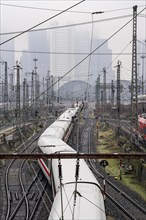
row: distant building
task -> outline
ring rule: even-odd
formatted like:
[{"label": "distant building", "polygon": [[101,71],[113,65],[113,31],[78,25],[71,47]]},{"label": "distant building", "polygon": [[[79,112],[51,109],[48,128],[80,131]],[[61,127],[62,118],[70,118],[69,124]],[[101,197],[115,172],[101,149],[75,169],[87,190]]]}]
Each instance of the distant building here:
[{"label": "distant building", "polygon": [[[74,27],[69,27],[71,28],[58,28],[50,30],[49,34],[50,42],[50,50],[51,54],[50,59],[50,73],[56,80],[56,77],[61,77],[74,67],[74,46],[75,36]],[[67,82],[71,80],[74,80],[74,70],[73,70],[65,77],[59,82],[60,86]],[[54,26],[57,27],[58,25],[58,23],[57,22],[53,22],[52,24],[53,28]]]},{"label": "distant building", "polygon": [[[75,40],[75,64],[77,64],[81,61],[88,55],[89,51],[89,32],[87,31],[76,31]],[[80,80],[87,81],[88,70],[89,64],[89,58],[87,58],[87,59],[80,63],[75,70],[75,78],[76,80]]]},{"label": "distant building", "polygon": [[[103,68],[107,68],[106,73],[106,81],[107,83],[111,83],[112,82],[110,81],[115,79],[115,75],[113,70],[112,69],[112,64],[111,66],[112,60],[112,50],[108,48],[108,44],[107,42],[103,44],[103,42],[107,39],[93,39],[92,44],[92,51],[99,47],[99,49],[97,49],[91,57],[90,71],[92,75],[93,74],[92,78],[92,82],[93,84],[96,80],[99,73],[101,76],[101,83],[103,80]],[[101,47],[99,46],[102,45]]]},{"label": "distant building", "polygon": [[[0,46],[0,61],[6,61],[8,65],[8,69],[13,69],[13,67],[15,63],[14,64],[15,58],[14,48],[15,44],[14,46],[14,41],[12,40]],[[0,38],[0,43],[1,43],[6,40],[6,38],[2,36]]]},{"label": "distant building", "polygon": [[50,62],[49,47],[47,33],[46,31],[40,32],[36,31],[38,32],[29,32],[28,35],[28,51],[26,51],[26,50],[22,52],[21,63],[22,68],[23,66],[24,72],[30,72],[35,69],[34,68],[35,63],[33,59],[36,58],[37,58],[36,67],[37,65],[37,73],[39,74],[40,78],[41,80],[41,78],[46,76],[48,71],[50,70]]},{"label": "distant building", "polygon": [[[92,84],[97,80],[98,74],[104,75],[103,74],[103,68],[106,67],[112,63],[112,50],[108,48],[108,44],[107,42],[104,44],[98,49],[90,56],[86,59],[76,68],[75,73],[75,78],[79,80],[82,80],[87,81]],[[93,39],[92,42],[92,48],[90,51],[90,45],[91,41],[89,37],[89,32],[87,31],[79,31],[81,32],[76,32],[75,45],[75,53],[77,53],[75,56],[75,64],[79,63],[82,60],[89,54],[101,45],[106,39]],[[115,75],[111,65],[107,70],[106,79],[107,83],[108,83],[115,79]],[[101,76],[101,80],[102,82],[102,78]]]},{"label": "distant building", "polygon": [[[0,46],[0,77],[0,102],[2,102],[4,98],[3,92],[4,90],[3,85],[4,87],[5,73],[5,66],[3,62],[7,62],[7,72],[8,88],[8,93],[9,97],[11,96],[12,88],[13,86],[10,81],[10,75],[12,75],[14,64],[15,66],[15,59],[14,46],[14,41],[12,40]],[[8,38],[1,36],[0,39],[0,43],[4,42]]]}]

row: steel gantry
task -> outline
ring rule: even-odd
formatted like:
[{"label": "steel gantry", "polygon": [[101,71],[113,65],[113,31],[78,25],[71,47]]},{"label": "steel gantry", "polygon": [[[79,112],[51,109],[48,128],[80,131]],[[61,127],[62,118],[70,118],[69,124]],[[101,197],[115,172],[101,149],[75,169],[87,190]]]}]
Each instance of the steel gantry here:
[{"label": "steel gantry", "polygon": [[131,125],[134,129],[138,130],[138,111],[137,90],[137,6],[134,6],[133,9],[133,37],[132,54],[132,77],[131,84],[132,82],[131,89],[131,108],[132,116]]},{"label": "steel gantry", "polygon": [[8,81],[7,66],[7,62],[4,62],[5,66],[5,76],[4,91],[4,113],[6,119],[8,115],[7,116],[8,112]]},{"label": "steel gantry", "polygon": [[16,61],[16,66],[13,68],[16,69],[17,72],[16,73],[17,78],[16,76],[17,79],[16,90],[16,109],[15,116],[16,114],[16,119],[20,117],[20,69],[22,69],[18,63],[18,61]]},{"label": "steel gantry", "polygon": [[120,78],[120,69],[121,63],[118,59],[117,66],[117,133],[120,133],[120,113],[121,115],[120,107],[121,103],[120,102],[121,96],[120,95],[121,91]]},{"label": "steel gantry", "polygon": [[96,103],[98,108],[100,104],[100,73],[97,78],[96,85],[96,94],[95,92],[96,96]]},{"label": "steel gantry", "polygon": [[114,99],[115,87],[112,79],[111,84],[111,102],[112,108],[114,105]]},{"label": "steel gantry", "polygon": [[106,68],[103,68],[103,100],[104,104],[103,102],[104,106],[104,108],[107,102],[106,89]]}]

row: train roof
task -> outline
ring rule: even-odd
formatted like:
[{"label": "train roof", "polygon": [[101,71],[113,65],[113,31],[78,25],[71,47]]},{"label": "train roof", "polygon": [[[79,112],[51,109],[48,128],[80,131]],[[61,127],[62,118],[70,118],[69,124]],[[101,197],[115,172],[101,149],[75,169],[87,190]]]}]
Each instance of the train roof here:
[{"label": "train roof", "polygon": [[[74,182],[75,180],[75,173],[77,161],[76,159],[61,159],[62,171],[62,183],[65,184],[69,182]],[[87,182],[85,181],[93,182],[97,182],[95,183],[99,184],[96,179],[92,172],[91,171],[88,167],[86,163],[83,159],[80,159],[79,162],[79,177],[78,182],[82,181]],[[58,160],[54,159],[52,161],[53,166],[53,170],[54,176],[55,178],[58,183],[56,182],[57,185],[59,185],[59,179],[57,178],[58,176]],[[73,153],[77,153],[75,150]],[[64,152],[60,152],[60,154],[62,153],[66,153]],[[71,169],[68,168],[70,167]]]},{"label": "train roof", "polygon": [[[74,207],[74,200],[75,184],[67,184],[65,187],[65,193],[63,189],[62,192],[62,197],[64,209],[63,215],[64,219],[70,220],[75,219],[81,219],[88,220],[90,219],[95,220],[99,219],[106,220],[105,210],[104,206],[103,197],[101,192],[97,185],[90,183],[78,183],[77,187],[76,202]],[[54,219],[58,219],[62,215],[60,206],[61,196],[60,192],[58,192],[55,197],[53,205],[56,208],[52,208],[50,215],[49,220]],[[73,212],[74,214],[74,219],[73,216]]]},{"label": "train roof", "polygon": [[49,142],[47,137],[46,140],[44,137],[40,137],[38,141],[38,145],[42,152],[48,154],[59,152],[61,151],[66,152],[74,152],[74,151],[70,146],[60,139],[52,137],[49,137]]},{"label": "train roof", "polygon": [[77,112],[77,108],[70,108],[68,109],[62,114],[61,115],[57,120],[72,120],[72,116],[76,116],[75,115]]}]

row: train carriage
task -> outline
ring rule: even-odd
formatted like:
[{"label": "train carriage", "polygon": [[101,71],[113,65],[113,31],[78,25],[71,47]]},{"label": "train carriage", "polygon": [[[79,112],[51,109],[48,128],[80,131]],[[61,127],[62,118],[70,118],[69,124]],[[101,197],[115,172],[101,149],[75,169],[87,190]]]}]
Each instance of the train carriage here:
[{"label": "train carriage", "polygon": [[[41,159],[38,161],[40,166],[52,187],[53,194],[54,200],[51,211],[49,216],[49,220],[61,220],[59,219],[70,220],[74,219],[83,220],[88,220],[90,219],[95,220],[100,219],[104,220],[106,219],[104,203],[102,191],[98,182],[84,160],[68,159],[53,159],[51,160],[49,159],[45,161]],[[46,130],[40,137],[38,141],[38,146],[40,151],[46,154],[54,154],[69,153],[76,154],[77,152],[69,146],[66,142],[65,136],[69,137],[68,136],[72,127],[72,118],[76,117],[81,108],[79,103],[73,108],[69,108],[50,126]]]}]

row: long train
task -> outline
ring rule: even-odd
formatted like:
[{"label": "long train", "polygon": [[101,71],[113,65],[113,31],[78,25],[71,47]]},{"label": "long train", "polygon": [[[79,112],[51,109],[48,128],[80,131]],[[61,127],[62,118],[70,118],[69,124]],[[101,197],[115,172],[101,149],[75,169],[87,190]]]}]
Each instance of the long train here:
[{"label": "long train", "polygon": [[[49,220],[71,220],[75,219],[82,220],[106,220],[104,201],[102,191],[98,182],[84,160],[72,159],[63,159],[44,160],[40,159],[39,164],[49,182],[52,186],[52,190],[54,198],[53,204],[51,210],[49,217]],[[78,103],[72,108],[68,108],[55,122],[50,125],[40,137],[38,141],[38,146],[41,152],[48,154],[52,154],[71,153],[75,154],[77,152],[69,146],[66,142],[73,127],[73,123],[83,105]]]}]

